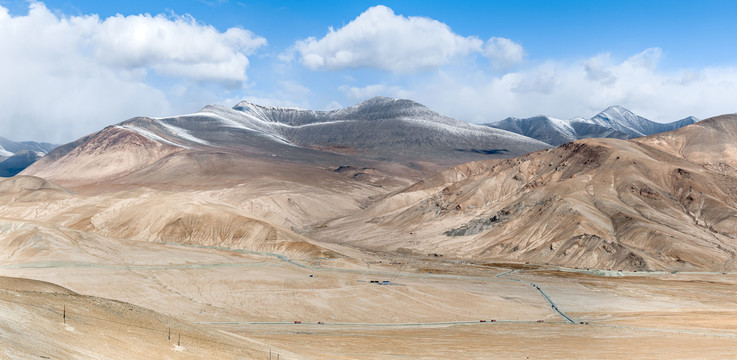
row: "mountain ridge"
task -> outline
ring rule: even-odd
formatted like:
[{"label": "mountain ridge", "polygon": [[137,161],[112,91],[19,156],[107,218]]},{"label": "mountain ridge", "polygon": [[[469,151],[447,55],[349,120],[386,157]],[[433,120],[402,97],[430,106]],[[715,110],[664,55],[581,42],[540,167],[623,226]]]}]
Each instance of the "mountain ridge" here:
[{"label": "mountain ridge", "polygon": [[[87,156],[93,156],[100,149],[112,144],[103,137],[113,137],[126,141],[142,155],[146,153],[145,144],[170,149],[152,158],[153,162],[176,152],[198,151],[235,153],[244,156],[322,166],[337,166],[373,167],[376,162],[386,164],[395,163],[422,171],[432,172],[468,161],[500,157],[510,157],[549,147],[545,143],[506,131],[468,123],[442,115],[414,101],[377,97],[346,108],[329,111],[317,111],[292,108],[266,107],[243,101],[231,108],[215,105],[205,106],[197,113],[159,118],[138,117],[124,121],[59,148],[37,164],[26,170],[25,174],[56,177],[82,170],[56,171],[63,167],[59,162],[67,163],[74,168],[72,158],[65,159],[76,149],[85,148]],[[119,173],[136,170],[153,163],[147,160]],[[123,140],[133,135],[138,139]]]},{"label": "mountain ridge", "polygon": [[571,141],[588,138],[608,138],[629,139],[672,130],[689,125],[699,120],[692,116],[669,123],[657,123],[635,114],[621,106],[615,105],[609,107],[588,119],[577,117],[567,120],[559,119],[544,115],[539,115],[527,118],[518,118],[510,117],[494,123],[489,123],[484,125],[509,131],[534,138],[554,146],[558,146]]}]

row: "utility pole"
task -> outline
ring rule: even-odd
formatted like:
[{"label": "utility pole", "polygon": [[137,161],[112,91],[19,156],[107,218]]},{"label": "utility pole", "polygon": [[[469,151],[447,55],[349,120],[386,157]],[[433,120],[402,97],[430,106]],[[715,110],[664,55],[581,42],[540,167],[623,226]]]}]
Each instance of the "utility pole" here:
[{"label": "utility pole", "polygon": [[63,321],[65,325],[66,323],[66,315],[65,306],[64,304],[63,313]]}]

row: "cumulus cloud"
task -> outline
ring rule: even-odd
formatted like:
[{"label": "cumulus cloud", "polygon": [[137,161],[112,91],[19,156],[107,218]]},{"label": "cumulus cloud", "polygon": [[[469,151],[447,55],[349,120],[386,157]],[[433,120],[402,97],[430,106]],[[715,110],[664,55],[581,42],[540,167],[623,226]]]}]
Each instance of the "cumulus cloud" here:
[{"label": "cumulus cloud", "polygon": [[[236,85],[246,80],[246,69],[249,64],[247,56],[260,47],[266,45],[266,40],[244,29],[231,28],[222,33],[211,26],[199,24],[192,16],[152,16],[147,14],[128,16],[117,15],[101,21],[94,16],[83,19],[71,19],[79,22],[80,35],[94,50],[95,59],[102,64],[126,69],[149,68],[163,75],[191,78],[200,81],[213,81]],[[88,28],[91,33],[84,31],[81,27]],[[81,24],[86,21],[90,24]]]},{"label": "cumulus cloud", "polygon": [[[428,18],[397,15],[388,7],[379,5],[370,8],[345,26],[337,30],[331,28],[327,35],[320,39],[312,37],[297,42],[294,49],[299,53],[303,65],[312,70],[336,70],[365,67],[403,73],[437,67],[445,64],[457,57],[482,51],[483,42],[475,36],[466,37],[456,34],[444,23]],[[289,59],[291,55],[287,54],[282,59]]]},{"label": "cumulus cloud", "polygon": [[606,68],[608,67],[604,63],[608,58],[610,54],[605,54],[603,55],[599,55],[589,59],[584,60],[582,64],[586,74],[587,79],[601,84],[606,86],[611,85],[616,81],[616,78],[612,72]]},{"label": "cumulus cloud", "polygon": [[484,55],[490,59],[493,66],[499,69],[506,69],[523,61],[525,53],[523,47],[519,44],[507,38],[495,37],[491,37],[486,43],[484,47]]},{"label": "cumulus cloud", "polygon": [[737,92],[737,67],[709,67],[700,69],[664,70],[658,66],[663,51],[658,48],[650,48],[623,60],[614,60],[610,54],[602,54],[575,62],[558,62],[550,61],[500,76],[455,73],[451,74],[442,72],[415,86],[418,101],[459,119],[481,123],[497,121],[509,116],[525,117],[543,114],[564,118],[579,116],[590,117],[611,105],[621,105],[651,120],[663,122],[673,121],[692,115],[701,118],[737,112],[734,96]]},{"label": "cumulus cloud", "polygon": [[[169,115],[182,107],[177,97],[184,87],[187,96],[210,100],[217,88],[229,89],[242,87],[247,78],[248,55],[266,44],[266,40],[246,30],[235,28],[220,32],[211,26],[200,24],[190,16],[164,15],[116,16],[101,20],[97,15],[65,16],[50,11],[43,3],[32,2],[27,15],[12,16],[6,8],[0,6],[0,106],[0,128],[3,136],[16,140],[70,141],[85,134],[136,115]],[[163,86],[153,81],[168,79],[170,86]]]}]

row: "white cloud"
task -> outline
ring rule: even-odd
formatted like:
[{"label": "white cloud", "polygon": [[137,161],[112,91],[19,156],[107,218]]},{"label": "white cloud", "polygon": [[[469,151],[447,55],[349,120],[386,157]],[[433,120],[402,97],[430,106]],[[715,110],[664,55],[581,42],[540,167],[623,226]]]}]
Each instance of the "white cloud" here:
[{"label": "white cloud", "polygon": [[[16,140],[69,141],[110,124],[138,115],[168,115],[190,105],[177,97],[186,93],[187,100],[196,97],[204,102],[229,89],[242,87],[247,77],[248,55],[266,44],[265,40],[243,29],[233,28],[221,33],[211,26],[200,24],[190,16],[158,15],[113,16],[104,20],[95,15],[65,17],[51,11],[42,3],[32,2],[27,15],[11,16],[6,8],[0,6],[0,106],[0,128],[3,136]],[[165,80],[169,85],[160,85],[156,80]],[[194,110],[205,104],[197,103]]]},{"label": "white cloud", "polygon": [[397,98],[405,98],[409,99],[413,97],[413,93],[398,86],[389,86],[385,84],[373,84],[362,87],[357,87],[341,86],[339,89],[345,93],[352,100],[362,101],[377,96],[385,96]]},{"label": "white cloud", "polygon": [[571,63],[550,61],[500,76],[441,72],[425,81],[413,85],[416,100],[447,114],[464,120],[482,123],[497,121],[509,116],[523,117],[544,114],[565,118],[577,116],[590,117],[611,105],[621,105],[651,120],[662,122],[674,121],[690,115],[704,118],[721,114],[737,112],[734,96],[737,92],[737,67],[713,67],[700,69],[664,70],[658,66],[662,51],[652,47],[621,61],[616,61],[607,53]]},{"label": "white cloud", "polygon": [[519,44],[507,38],[495,37],[491,37],[486,43],[483,54],[491,60],[493,66],[499,69],[506,69],[519,63],[523,60],[525,53],[523,47]]},{"label": "white cloud", "polygon": [[200,24],[190,16],[152,16],[147,14],[128,16],[117,15],[100,22],[95,16],[84,19],[94,23],[82,25],[90,29],[92,33],[81,33],[82,37],[89,36],[89,44],[94,50],[94,56],[100,63],[125,69],[150,68],[163,75],[189,78],[201,81],[210,81],[239,84],[246,80],[246,72],[249,62],[246,56],[262,46],[266,45],[266,40],[244,29],[231,28],[221,33],[212,26]]},{"label": "white cloud", "polygon": [[609,70],[604,62],[608,60],[610,54],[603,54],[583,61],[582,64],[586,73],[587,79],[594,81],[606,86],[612,85],[617,80],[613,73]]},{"label": "white cloud", "polygon": [[[348,24],[336,31],[331,28],[328,34],[319,40],[313,37],[297,42],[294,49],[300,54],[302,64],[311,70],[336,70],[365,67],[403,73],[434,68],[445,64],[458,57],[481,51],[483,42],[476,37],[464,37],[456,34],[447,25],[436,20],[422,17],[407,17],[395,14],[392,9],[380,5],[370,8]],[[287,53],[281,59],[289,59],[291,54]]]}]

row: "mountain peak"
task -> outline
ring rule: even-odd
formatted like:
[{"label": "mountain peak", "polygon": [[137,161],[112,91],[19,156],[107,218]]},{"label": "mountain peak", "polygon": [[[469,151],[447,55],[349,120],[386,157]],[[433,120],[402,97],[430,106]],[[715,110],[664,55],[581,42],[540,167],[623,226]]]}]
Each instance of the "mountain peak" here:
[{"label": "mountain peak", "polygon": [[382,96],[376,96],[352,106],[351,108],[359,108],[375,106],[395,106],[412,107],[416,107],[427,108],[421,104],[411,100],[405,99],[394,98]]},{"label": "mountain peak", "polygon": [[622,106],[618,105],[608,106],[605,110],[602,111],[598,114],[596,116],[605,115],[609,115],[630,116],[638,116],[633,113],[633,112],[626,108]]},{"label": "mountain peak", "polygon": [[250,101],[244,99],[237,103],[232,109],[241,111],[256,110],[303,110],[302,108],[296,107],[274,106],[266,106],[253,103],[249,102]]},{"label": "mountain peak", "polygon": [[364,101],[365,102],[373,103],[378,102],[395,102],[399,100],[401,100],[400,99],[383,96],[376,96],[374,97]]}]

